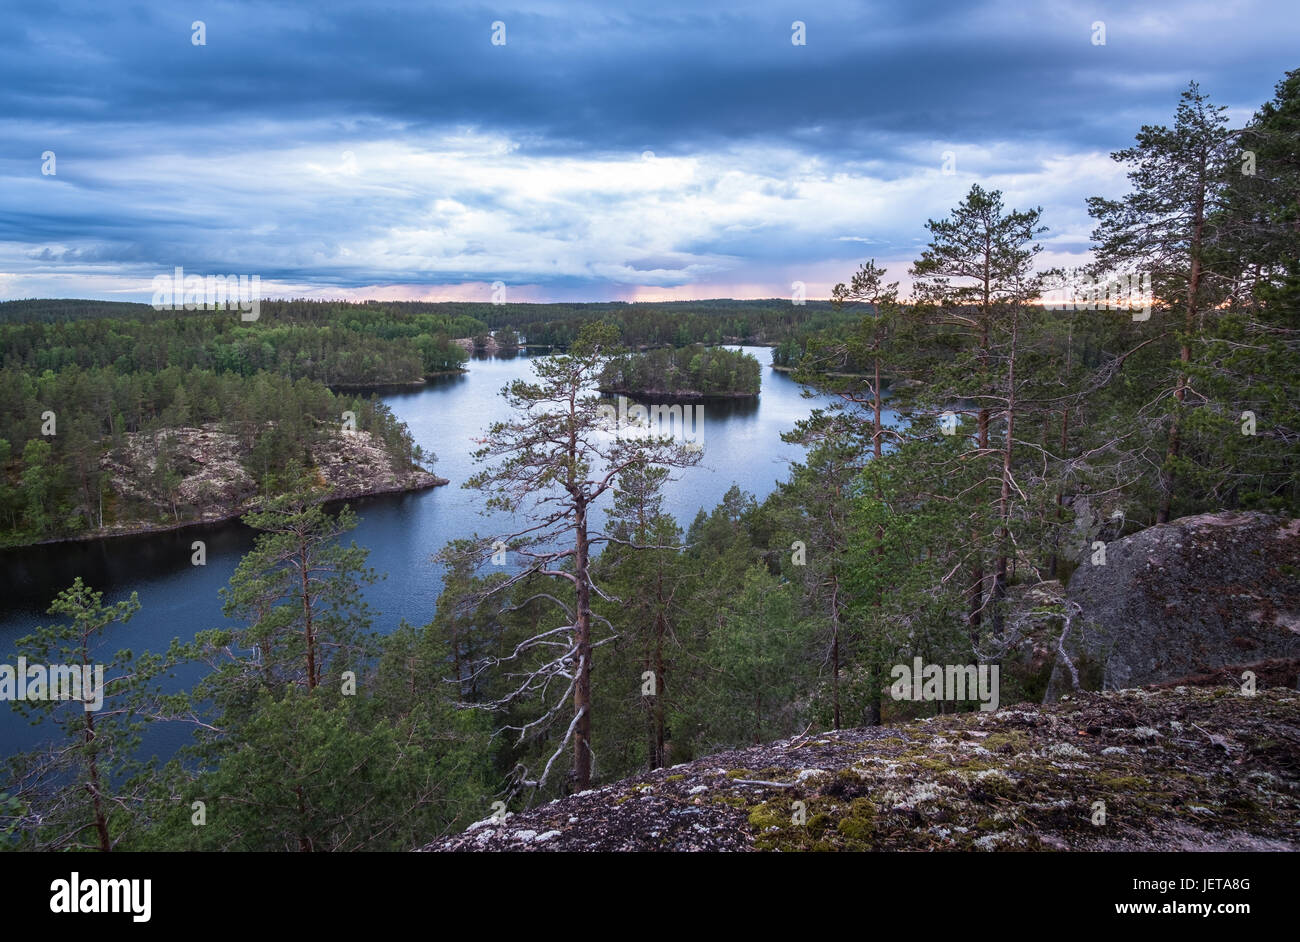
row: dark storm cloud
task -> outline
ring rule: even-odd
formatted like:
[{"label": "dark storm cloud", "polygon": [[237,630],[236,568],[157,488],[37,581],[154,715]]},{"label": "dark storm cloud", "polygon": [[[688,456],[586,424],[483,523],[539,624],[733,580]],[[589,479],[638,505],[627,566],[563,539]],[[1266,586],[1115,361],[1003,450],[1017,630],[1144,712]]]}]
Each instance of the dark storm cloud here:
[{"label": "dark storm cloud", "polygon": [[[256,260],[284,277],[328,285],[486,278],[503,269],[534,283],[623,284],[648,260],[665,260],[686,279],[692,255],[755,262],[854,256],[870,236],[886,249],[912,243],[922,216],[942,208],[912,206],[911,218],[870,218],[871,232],[799,223],[774,208],[772,218],[706,224],[602,257],[601,213],[717,196],[732,158],[762,197],[793,202],[810,200],[808,181],[842,175],[899,187],[936,169],[948,148],[969,174],[1037,177],[1035,201],[1078,209],[1082,195],[1068,173],[1047,170],[1046,158],[1123,147],[1142,122],[1169,120],[1179,90],[1193,77],[1219,101],[1249,110],[1262,102],[1293,57],[1299,31],[1289,1],[999,4],[928,0],[914,3],[756,3],[722,11],[674,1],[616,9],[596,4],[325,4],[163,3],[10,5],[0,39],[0,244],[0,271],[22,274],[22,258],[73,271],[78,264],[164,265],[177,253],[219,267]],[[472,146],[464,158],[484,171],[448,182],[417,173],[418,159],[387,167],[383,148],[435,151],[456,133],[505,139],[517,162],[574,161],[566,181],[582,178],[581,161],[626,160],[650,150],[659,160],[710,155],[711,174],[669,179],[662,195],[602,190],[560,206]],[[340,173],[331,165],[258,192],[254,155],[316,150],[333,160],[367,145],[362,191],[320,190]],[[546,237],[562,265],[499,248],[503,232]],[[411,258],[376,257],[378,240],[391,250],[394,225],[410,243]],[[34,176],[40,153],[58,153],[58,179]],[[434,208],[438,203],[455,202],[456,218],[445,227]],[[806,23],[807,46],[790,44],[793,20]],[[190,43],[193,20],[205,23],[206,46]],[[505,22],[506,45],[489,42],[495,20]],[[1093,44],[1094,21],[1105,23],[1106,45]],[[190,187],[167,169],[175,164],[192,176]],[[818,164],[809,177],[800,167],[799,154]],[[569,251],[592,258],[588,271]],[[446,263],[423,264],[425,251]]]}]

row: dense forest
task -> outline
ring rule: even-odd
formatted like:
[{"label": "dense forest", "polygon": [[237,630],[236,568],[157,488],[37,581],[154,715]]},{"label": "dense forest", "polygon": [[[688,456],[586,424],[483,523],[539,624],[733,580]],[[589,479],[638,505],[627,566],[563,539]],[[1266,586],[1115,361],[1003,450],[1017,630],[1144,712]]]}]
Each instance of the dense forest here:
[{"label": "dense forest", "polygon": [[[1244,128],[1234,129],[1194,84],[1183,94],[1171,125],[1142,127],[1133,146],[1112,156],[1129,174],[1131,193],[1091,199],[1097,265],[1074,279],[1146,272],[1155,293],[1149,318],[1129,309],[1053,309],[1040,304],[1050,274],[1034,269],[1048,219],[976,184],[946,218],[925,222],[928,241],[911,263],[915,295],[905,302],[873,259],[839,286],[825,320],[782,320],[776,306],[729,314],[718,338],[693,332],[705,312],[680,314],[691,342],[818,325],[780,338],[797,379],[833,392],[838,402],[788,431],[808,455],[763,503],[735,489],[683,530],[661,507],[671,471],[702,459],[679,441],[598,437],[597,388],[623,345],[677,336],[584,311],[528,323],[519,310],[471,309],[474,318],[566,345],[504,391],[512,416],[487,428],[470,486],[517,521],[514,531],[457,540],[440,551],[449,572],[432,622],[376,637],[358,592],[371,578],[364,549],[339,543],[356,520],[323,512],[304,478],[246,519],[262,534],[224,594],[239,630],[206,632],[162,655],[121,652],[110,667],[110,704],[87,737],[90,713],[34,702],[24,709],[59,708],[63,741],[13,761],[0,826],[15,847],[291,850],[407,849],[494,813],[493,802],[517,808],[637,771],[817,728],[874,724],[944,707],[890,700],[888,666],[917,655],[932,663],[1002,663],[1003,703],[1041,697],[1048,676],[1020,655],[1029,620],[1070,627],[1057,591],[1082,558],[1070,539],[1077,506],[1089,500],[1114,522],[1109,537],[1198,511],[1244,508],[1294,515],[1300,506],[1294,378],[1300,371],[1300,71],[1291,72]],[[78,581],[50,609],[63,620],[25,638],[20,653],[47,661],[82,664],[90,637],[135,613],[135,599],[111,605]],[[110,383],[136,380],[75,359],[50,376],[98,376],[104,407],[85,410],[88,441],[176,408],[176,392],[140,404]],[[132,764],[143,726],[166,719],[194,724],[197,739],[183,760],[161,767]],[[157,372],[186,387],[186,408],[231,421],[218,378],[197,364]],[[18,353],[4,424],[36,422],[27,353]],[[205,664],[207,677],[190,692],[163,696],[156,688],[165,671],[178,664]],[[883,376],[903,423],[885,422]],[[591,521],[596,505],[611,513],[605,532]],[[1253,173],[1242,172],[1241,149],[1254,153]],[[1077,682],[1096,681],[1081,662]]]},{"label": "dense forest", "polygon": [[599,381],[601,391],[634,395],[655,395],[686,398],[717,396],[754,396],[760,392],[761,379],[759,363],[753,356],[740,351],[694,345],[680,348],[659,348],[644,352],[616,357],[605,366]]},{"label": "dense forest", "polygon": [[[243,444],[244,467],[263,494],[278,491],[280,474],[303,459],[313,444],[340,433],[345,412],[353,414],[354,427],[373,435],[397,464],[416,464],[427,459],[406,428],[379,399],[333,392],[318,381],[265,372],[246,375],[176,367],[122,374],[104,366],[85,370],[74,367],[33,377],[17,371],[0,370],[0,423],[10,437],[0,440],[0,543],[18,544],[74,536],[125,520],[153,518],[159,505],[167,509],[163,520],[194,519],[201,508],[179,506],[177,491],[188,459],[169,444],[173,432],[213,424]],[[154,500],[132,501],[113,489],[108,464],[124,455],[131,441],[142,434],[150,438],[150,480],[142,484]]]},{"label": "dense forest", "polygon": [[147,306],[115,306],[99,314],[90,303],[16,301],[0,303],[0,369],[33,372],[58,371],[68,367],[110,367],[120,373],[158,370],[165,366],[198,368],[249,375],[261,371],[317,380],[327,385],[375,386],[418,381],[427,376],[460,368],[467,356],[452,340],[484,329],[481,322],[458,313],[406,312],[395,314],[386,306],[300,301],[265,301],[257,322],[244,322],[233,312],[158,312]]},{"label": "dense forest", "polygon": [[467,315],[480,319],[492,329],[507,326],[521,333],[529,345],[567,347],[585,324],[600,322],[616,326],[624,344],[631,348],[734,343],[773,344],[836,324],[847,324],[854,318],[836,310],[830,302],[810,300],[795,305],[788,299],[765,299],[757,300],[707,300],[683,302],[646,302],[628,303],[460,305]]},{"label": "dense forest", "polygon": [[[311,447],[343,429],[345,413],[351,413],[354,428],[373,434],[399,466],[425,460],[403,425],[374,396],[349,394],[351,388],[422,382],[426,377],[460,369],[469,355],[451,339],[483,329],[481,322],[454,312],[392,310],[377,304],[356,305],[301,301],[266,301],[256,322],[242,322],[234,312],[160,312],[147,305],[70,301],[13,301],[0,306],[0,544],[20,544],[93,532],[120,521],[149,520],[162,507],[168,520],[196,519],[203,508],[183,502],[177,488],[192,457],[181,454],[169,432],[208,426],[233,434],[241,444],[242,464],[263,494],[277,491],[279,478],[293,463],[310,462]],[[114,489],[107,465],[120,460],[137,435],[150,436],[144,447],[153,452],[145,500]]]},{"label": "dense forest", "polygon": [[[243,465],[262,492],[274,491],[277,477],[293,463],[304,461],[312,445],[344,428],[344,413],[352,413],[353,426],[376,437],[398,465],[422,460],[407,431],[374,396],[348,394],[349,387],[421,382],[429,375],[459,369],[468,356],[450,337],[482,327],[475,319],[426,313],[395,315],[378,306],[286,301],[264,303],[260,321],[243,323],[234,312],[159,312],[143,305],[17,301],[0,306],[0,543],[16,544],[73,536],[150,514],[149,503],[170,507],[169,519],[182,520],[176,492],[186,458],[168,446],[168,432],[211,425],[243,441]],[[124,453],[132,436],[151,437],[150,501],[131,500],[114,488],[106,466]],[[200,508],[187,507],[190,519]]]},{"label": "dense forest", "polygon": [[[22,300],[0,304],[0,545],[75,536],[149,511],[113,492],[103,465],[123,449],[124,436],[212,425],[248,440],[243,463],[263,489],[339,424],[344,411],[358,415],[361,429],[376,434],[398,461],[419,460],[406,432],[372,396],[351,395],[348,391],[422,382],[430,376],[462,370],[469,355],[464,340],[481,352],[491,340],[503,354],[518,348],[521,330],[539,331],[546,344],[567,344],[598,310],[615,323],[628,346],[658,345],[668,338],[688,345],[719,341],[725,337],[803,336],[828,316],[829,302],[782,308],[775,302],[700,302],[688,305],[511,305],[405,302],[263,301],[257,321],[243,322],[235,311],[157,311],[149,305],[113,302]],[[708,395],[758,389],[757,365],[723,352],[696,350],[683,366]],[[153,503],[178,511],[174,495],[180,457],[162,448],[154,472]],[[668,349],[656,357],[677,357]]]}]

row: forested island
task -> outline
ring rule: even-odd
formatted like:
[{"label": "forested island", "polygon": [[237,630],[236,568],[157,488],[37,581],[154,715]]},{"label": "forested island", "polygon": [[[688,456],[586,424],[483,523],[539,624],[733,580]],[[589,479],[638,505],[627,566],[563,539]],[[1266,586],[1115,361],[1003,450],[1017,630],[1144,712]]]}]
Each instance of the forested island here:
[{"label": "forested island", "polygon": [[477,321],[425,313],[398,317],[377,307],[293,301],[265,303],[259,323],[243,323],[236,312],[158,312],[146,305],[19,301],[0,304],[0,544],[14,545],[56,539],[135,532],[240,515],[253,497],[281,493],[280,478],[292,465],[317,469],[331,496],[344,497],[431,486],[441,481],[420,466],[434,458],[414,445],[406,428],[375,397],[346,390],[377,385],[423,383],[426,377],[459,368],[467,357],[449,335],[478,327]]},{"label": "forested island", "polygon": [[758,396],[761,386],[761,371],[758,361],[750,354],[719,347],[706,347],[699,344],[680,348],[662,348],[624,355],[611,360],[600,375],[599,390],[606,393],[670,400],[685,400],[711,398],[741,398]]}]

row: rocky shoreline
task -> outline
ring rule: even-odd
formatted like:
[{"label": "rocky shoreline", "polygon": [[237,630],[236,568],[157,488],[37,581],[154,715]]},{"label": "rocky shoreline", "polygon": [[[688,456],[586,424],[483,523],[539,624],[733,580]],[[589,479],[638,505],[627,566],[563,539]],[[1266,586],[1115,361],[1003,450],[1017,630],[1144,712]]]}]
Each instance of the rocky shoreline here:
[{"label": "rocky shoreline", "polygon": [[[179,481],[168,493],[160,492],[156,473],[162,433],[134,433],[127,436],[122,448],[103,457],[100,468],[109,475],[107,508],[113,522],[75,534],[21,545],[79,542],[168,531],[238,519],[252,509],[257,495],[257,483],[242,464],[247,452],[235,434],[210,426],[166,429]],[[327,502],[422,490],[445,485],[451,482],[417,466],[396,470],[386,450],[365,431],[339,432],[313,443],[310,450],[319,481],[327,490]]]},{"label": "rocky shoreline", "polygon": [[507,346],[499,345],[493,337],[489,336],[487,343],[482,347],[476,347],[472,338],[454,338],[452,342],[460,346],[470,354],[480,353],[491,355],[497,355],[505,353],[516,354],[527,348],[527,344],[516,344]]}]

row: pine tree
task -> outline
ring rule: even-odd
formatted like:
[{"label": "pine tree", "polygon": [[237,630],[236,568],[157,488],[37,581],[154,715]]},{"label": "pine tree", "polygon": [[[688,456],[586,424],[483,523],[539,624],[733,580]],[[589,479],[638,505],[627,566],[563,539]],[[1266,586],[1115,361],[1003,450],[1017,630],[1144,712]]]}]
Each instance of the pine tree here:
[{"label": "pine tree", "polygon": [[[609,413],[595,393],[607,359],[617,354],[617,330],[600,323],[585,325],[566,353],[534,362],[537,383],[518,379],[502,390],[515,415],[488,428],[484,446],[474,454],[477,461],[491,464],[464,484],[487,493],[487,507],[522,516],[527,525],[496,540],[479,540],[477,556],[484,562],[505,545],[523,565],[501,589],[538,576],[559,581],[573,594],[566,599],[548,592],[533,592],[524,602],[546,600],[559,611],[559,621],[520,643],[507,660],[517,663],[524,678],[507,699],[535,697],[542,702],[541,715],[517,730],[521,737],[549,726],[564,710],[563,700],[571,701],[571,715],[558,747],[531,785],[544,783],[557,756],[572,743],[574,786],[585,789],[593,775],[591,671],[593,646],[605,642],[594,638],[593,594],[600,594],[591,574],[591,548],[608,540],[592,528],[592,509],[630,467],[687,467],[701,460],[700,450],[658,434],[611,434]],[[550,693],[554,688],[564,691],[558,700]]]},{"label": "pine tree", "polygon": [[161,656],[150,654],[134,655],[128,648],[104,658],[110,625],[128,623],[140,607],[137,595],[110,605],[78,577],[71,587],[57,594],[48,614],[64,616],[65,622],[42,627],[17,642],[18,655],[47,672],[49,684],[54,685],[56,669],[72,668],[79,683],[71,690],[79,699],[37,699],[29,686],[28,699],[15,701],[13,707],[33,721],[53,725],[60,739],[47,747],[15,757],[9,764],[15,799],[23,806],[23,814],[15,824],[24,846],[42,850],[112,850],[134,839],[152,773],[134,757],[146,724],[157,717],[161,698],[156,681],[166,666]]},{"label": "pine tree", "polygon": [[263,500],[261,507],[241,518],[248,525],[262,531],[222,592],[225,616],[244,622],[243,627],[200,632],[184,654],[208,663],[214,671],[196,690],[199,699],[212,698],[221,711],[223,728],[240,723],[263,688],[278,700],[290,686],[310,691],[325,683],[334,684],[349,670],[360,676],[375,645],[368,631],[371,616],[361,594],[362,588],[378,578],[364,563],[369,552],[353,543],[345,547],[336,541],[357,526],[357,517],[345,506],[335,517],[326,513],[308,479],[302,478],[282,496]]},{"label": "pine tree", "polygon": [[1188,381],[1207,401],[1188,418],[1187,428],[1196,438],[1198,460],[1184,465],[1202,503],[1294,512],[1300,501],[1300,483],[1293,458],[1300,443],[1300,411],[1294,397],[1295,379],[1300,369],[1300,69],[1291,71],[1278,83],[1274,100],[1267,102],[1237,136],[1239,163],[1230,165],[1222,208],[1208,221],[1219,237],[1210,250],[1207,266],[1230,283],[1228,298],[1206,325],[1202,342],[1192,349]]},{"label": "pine tree", "polygon": [[1172,382],[1172,399],[1156,522],[1168,522],[1178,492],[1177,483],[1185,408],[1195,404],[1187,402],[1192,354],[1227,287],[1222,274],[1205,266],[1220,231],[1215,221],[1223,201],[1233,136],[1228,129],[1223,106],[1213,106],[1194,81],[1181,95],[1173,127],[1143,125],[1132,147],[1111,154],[1112,158],[1131,167],[1128,176],[1134,190],[1120,201],[1094,197],[1088,199],[1089,211],[1099,222],[1091,237],[1100,244],[1096,252],[1097,270],[1113,274],[1149,273],[1157,305],[1179,324],[1179,360]]},{"label": "pine tree", "polygon": [[[640,688],[632,699],[642,726],[645,745],[645,766],[652,769],[669,765],[670,713],[677,699],[677,667],[684,648],[675,630],[690,583],[679,555],[682,534],[674,519],[662,509],[662,488],[670,473],[666,467],[629,467],[616,487],[608,528],[611,544],[601,555],[598,569],[616,603],[603,607],[621,635],[613,648],[602,649],[612,668]],[[611,701],[629,703],[629,697],[619,697],[615,688]]]},{"label": "pine tree", "polygon": [[[969,532],[970,582],[969,624],[973,641],[977,640],[985,608],[991,606],[995,634],[1000,630],[1002,601],[1006,592],[1008,561],[1013,551],[1012,518],[1015,427],[1021,378],[1016,373],[1024,309],[1039,293],[1039,279],[1032,271],[1033,260],[1041,248],[1034,240],[1046,229],[1041,224],[1041,209],[1005,211],[1000,191],[987,192],[976,184],[948,219],[926,222],[932,239],[912,268],[921,312],[929,316],[939,329],[955,331],[958,344],[952,353],[941,345],[931,349],[925,397],[932,409],[955,408],[962,402],[973,403],[977,424],[973,463],[985,471],[968,496],[971,503]],[[994,573],[991,593],[984,593],[985,559],[991,549]],[[1002,442],[995,446],[989,428],[994,417],[1002,417]]]}]

